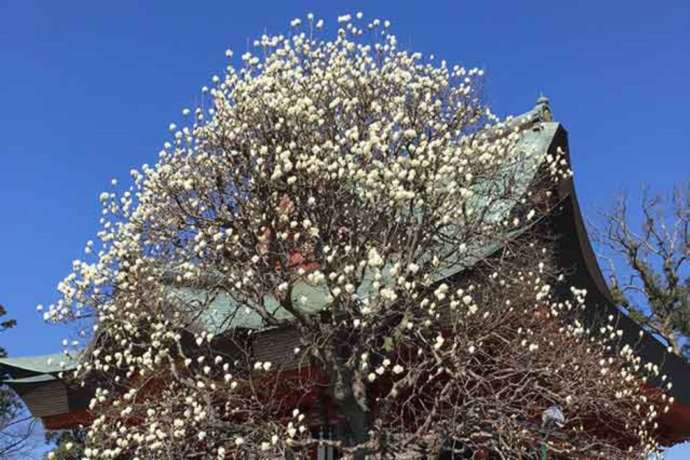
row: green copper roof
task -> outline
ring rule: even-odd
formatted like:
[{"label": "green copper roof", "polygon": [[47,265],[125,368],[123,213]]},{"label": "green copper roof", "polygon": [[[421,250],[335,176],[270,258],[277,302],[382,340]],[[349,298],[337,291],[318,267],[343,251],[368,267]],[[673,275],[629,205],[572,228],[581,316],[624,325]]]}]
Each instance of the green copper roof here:
[{"label": "green copper roof", "polygon": [[[216,334],[224,331],[231,327],[236,328],[259,329],[264,326],[262,318],[252,309],[237,303],[231,296],[224,292],[210,292],[206,289],[199,287],[174,287],[170,290],[169,299],[176,305],[189,306],[192,311],[203,311],[199,316],[199,322],[210,332]],[[321,310],[328,302],[329,295],[323,287],[313,286],[303,282],[296,282],[292,291],[293,304],[298,306],[300,298],[305,297],[305,301],[299,310],[305,313],[313,313]],[[265,308],[277,319],[288,319],[293,316],[280,305],[277,299],[272,295],[266,295],[263,300]]]},{"label": "green copper roof", "polygon": [[[210,292],[206,287],[177,286],[170,287],[169,300],[184,309],[185,305],[193,312],[203,311],[195,320],[211,333],[220,333],[230,328],[260,329],[265,326],[260,316],[252,309],[238,303],[225,292]],[[535,108],[511,121],[509,125],[526,127],[516,148],[521,159],[505,169],[504,178],[511,177],[512,197],[519,196],[526,192],[559,127],[558,123],[552,122],[548,104],[540,100]],[[3,382],[13,385],[50,382],[55,379],[55,374],[77,368],[77,358],[61,353],[48,355],[5,358],[0,358],[0,368],[12,376]],[[446,258],[435,282],[461,272],[501,249],[505,243],[526,231],[527,226],[480,245],[468,248],[464,254],[460,254],[452,248],[448,247],[448,253],[454,256]],[[330,302],[330,296],[324,286],[316,286],[303,282],[298,282],[293,286],[292,295],[293,305],[300,305],[301,312],[308,314],[322,310]],[[292,315],[281,307],[274,295],[266,295],[263,300],[264,306],[278,319],[289,319]],[[506,182],[500,180],[480,184],[474,199],[483,200]],[[514,198],[498,205],[489,219],[502,220],[516,205]],[[370,294],[372,280],[365,277],[357,292],[363,299]],[[475,205],[480,208],[483,203],[479,202]]]},{"label": "green copper roof", "polygon": [[0,358],[0,366],[4,367],[8,373],[13,374],[12,370],[18,370],[38,374],[58,373],[64,371],[73,369],[77,366],[77,361],[74,357],[66,355],[62,353],[55,354],[20,357],[14,357]]},{"label": "green copper roof", "polygon": [[11,386],[16,385],[45,383],[53,381],[58,381],[58,378],[51,374],[39,374],[28,377],[13,379],[5,379],[1,382]]},{"label": "green copper roof", "polygon": [[[545,122],[548,108],[538,105],[533,110],[515,119],[510,123],[521,126],[527,126],[515,148],[519,158],[506,167],[500,178],[479,184],[474,195],[476,202],[474,206],[481,209],[489,196],[501,196],[507,186],[511,187],[510,199],[492,205],[491,214],[486,217],[495,222],[505,219],[517,203],[516,198],[524,195],[532,182],[557,131],[559,124],[554,122]],[[204,287],[178,286],[170,287],[169,300],[183,309],[188,308],[190,313],[198,315],[195,321],[215,335],[231,328],[261,329],[265,325],[260,315],[251,307],[238,302],[225,292]],[[447,254],[436,281],[447,278],[461,272],[497,252],[509,241],[524,233],[530,226],[525,226],[515,231],[509,231],[497,238],[475,247],[470,247],[462,254],[451,247],[447,247]],[[323,285],[312,285],[305,281],[297,281],[292,288],[292,305],[298,305],[301,313],[307,314],[322,311],[330,301],[330,294]],[[272,316],[279,320],[293,317],[271,293],[263,297],[263,305]],[[373,279],[366,276],[356,292],[361,298],[370,297]],[[382,284],[386,284],[385,266]]]}]

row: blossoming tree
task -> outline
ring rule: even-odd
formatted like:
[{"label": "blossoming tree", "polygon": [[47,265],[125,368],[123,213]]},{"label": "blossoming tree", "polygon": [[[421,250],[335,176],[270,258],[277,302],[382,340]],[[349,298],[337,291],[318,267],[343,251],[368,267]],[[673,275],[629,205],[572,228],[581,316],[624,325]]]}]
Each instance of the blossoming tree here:
[{"label": "blossoming tree", "polygon": [[[617,336],[612,324],[593,333],[581,318],[587,296],[575,286],[567,286],[552,256],[552,241],[539,225],[557,203],[553,190],[570,174],[563,156],[534,156],[518,146],[527,127],[518,119],[498,120],[483,102],[480,91],[482,72],[399,49],[386,21],[364,22],[359,15],[340,17],[336,36],[322,39],[323,20],[294,20],[289,35],[263,36],[255,42],[257,53],[244,53],[240,69],[231,66],[204,91],[205,105],[184,112],[185,126],[170,125],[171,135],[155,165],[132,171],[133,185],[121,192],[103,192],[100,244],[87,243],[87,260],[74,261],[73,272],[59,285],[63,297],[46,312],[50,320],[85,321],[90,329],[80,339],[88,343],[75,379],[97,384],[85,454],[87,458],[305,458],[326,446],[353,458],[418,458],[443,452],[480,458],[535,458],[542,447],[570,458],[632,458],[654,451],[654,421],[666,399],[644,389],[644,367],[630,347],[615,348],[609,338]],[[272,336],[281,359],[263,359],[256,344]],[[292,334],[293,341],[278,342],[279,333]],[[338,434],[328,437],[319,432],[325,425]]]}]

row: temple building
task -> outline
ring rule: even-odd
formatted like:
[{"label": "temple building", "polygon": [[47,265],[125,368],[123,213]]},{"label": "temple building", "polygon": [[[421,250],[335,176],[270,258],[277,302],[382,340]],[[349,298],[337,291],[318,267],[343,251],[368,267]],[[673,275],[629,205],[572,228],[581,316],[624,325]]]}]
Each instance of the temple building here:
[{"label": "temple building", "polygon": [[[577,200],[573,179],[561,181],[556,191],[559,205],[545,220],[551,232],[560,236],[556,241],[556,255],[559,265],[568,268],[568,283],[586,289],[588,309],[592,315],[604,318],[613,315],[618,328],[623,331],[621,341],[633,347],[644,361],[655,363],[673,384],[670,388],[661,378],[649,382],[674,398],[670,411],[660,416],[659,443],[668,446],[690,439],[690,364],[684,359],[667,351],[667,346],[663,340],[631,319],[626,312],[614,303],[591,246]],[[19,395],[34,416],[41,419],[46,430],[62,430],[89,424],[92,419],[87,407],[94,390],[87,385],[74,384],[66,376],[77,367],[77,360],[61,353],[53,355],[0,359],[3,381]],[[222,335],[223,328],[240,327],[255,330],[252,352],[257,360],[284,363],[295,359],[293,349],[299,343],[295,330],[277,328],[262,330],[259,316],[239,309],[230,325],[225,319],[233,306],[229,299],[219,296],[213,300],[215,308],[202,320],[204,328]],[[542,96],[533,109],[512,121],[524,128],[520,145],[538,152],[555,155],[559,151],[565,152],[569,162],[568,135],[562,124],[553,120],[548,100]],[[170,294],[188,299],[204,295],[203,286],[172,285]],[[305,286],[300,294],[307,297],[313,311],[318,311],[324,304],[317,291],[311,291]],[[501,251],[501,243],[482,248],[482,257],[488,257]],[[462,276],[462,267],[446,276]],[[319,458],[327,458],[331,454],[319,452]],[[528,188],[530,178],[522,180]]]}]

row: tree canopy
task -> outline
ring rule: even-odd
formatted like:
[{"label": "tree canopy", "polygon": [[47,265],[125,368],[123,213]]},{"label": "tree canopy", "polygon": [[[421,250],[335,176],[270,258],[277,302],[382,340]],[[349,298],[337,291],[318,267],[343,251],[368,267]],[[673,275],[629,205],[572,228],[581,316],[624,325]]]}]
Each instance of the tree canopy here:
[{"label": "tree canopy", "polygon": [[[613,351],[606,338],[617,336],[614,326],[605,324],[597,337],[577,319],[587,300],[578,286],[564,286],[572,294],[563,299],[563,275],[553,262],[551,240],[540,237],[539,222],[556,204],[553,188],[571,175],[563,155],[532,152],[519,143],[531,127],[523,120],[495,117],[480,92],[483,71],[401,49],[386,20],[365,20],[342,15],[334,38],[326,39],[321,19],[292,20],[290,34],[259,37],[238,68],[231,65],[204,90],[204,102],[197,108],[183,110],[184,125],[174,124],[156,163],[132,171],[131,187],[104,193],[99,243],[88,242],[85,256],[60,285],[62,298],[45,313],[48,320],[87,320],[89,345],[75,378],[100,381],[90,408],[96,417],[86,436],[85,458],[297,458],[320,446],[334,447],[346,456],[418,457],[443,451],[486,453],[507,459],[533,455],[541,442],[563,455],[615,458],[641,457],[654,450],[655,419],[669,401],[643,390],[643,376],[653,372],[627,347]],[[293,331],[297,344],[280,363],[256,357],[257,344],[267,331]],[[326,440],[314,427],[334,425],[340,435]],[[553,425],[542,415],[560,411],[566,419]],[[601,436],[602,422],[613,434]]]},{"label": "tree canopy", "polygon": [[[29,447],[29,441],[34,432],[35,421],[31,415],[27,413],[18,396],[9,388],[5,385],[0,385],[0,458],[5,459],[18,458],[26,454]],[[3,319],[0,323],[0,332],[3,332],[16,326],[16,320],[12,319]],[[7,311],[4,306],[0,305],[0,318],[7,316]],[[0,358],[6,357],[8,352],[2,347],[0,347]]]}]

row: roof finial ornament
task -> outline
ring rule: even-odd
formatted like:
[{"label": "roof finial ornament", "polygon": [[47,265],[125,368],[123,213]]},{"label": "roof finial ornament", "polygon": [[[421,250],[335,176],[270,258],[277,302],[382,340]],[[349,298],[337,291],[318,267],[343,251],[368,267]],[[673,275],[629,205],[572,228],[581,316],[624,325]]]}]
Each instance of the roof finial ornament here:
[{"label": "roof finial ornament", "polygon": [[552,113],[550,107],[550,102],[548,97],[544,96],[544,94],[540,92],[539,98],[537,99],[535,109],[541,112],[542,121],[547,122],[552,121]]}]

